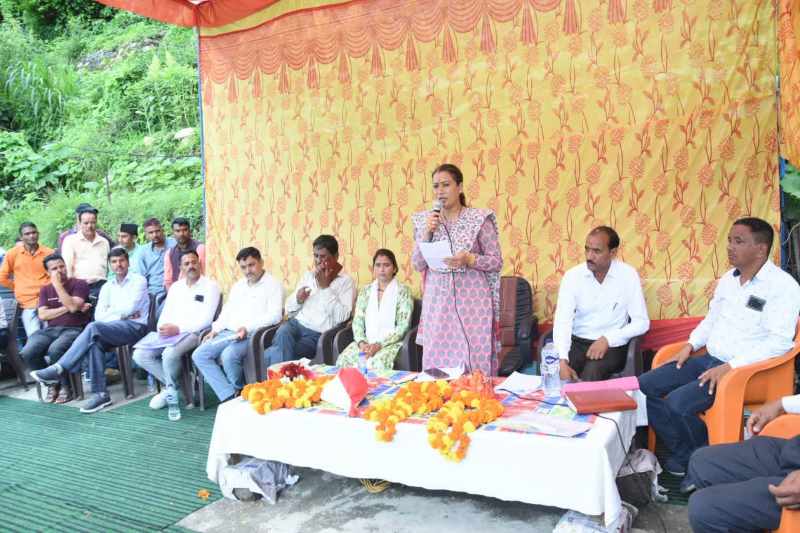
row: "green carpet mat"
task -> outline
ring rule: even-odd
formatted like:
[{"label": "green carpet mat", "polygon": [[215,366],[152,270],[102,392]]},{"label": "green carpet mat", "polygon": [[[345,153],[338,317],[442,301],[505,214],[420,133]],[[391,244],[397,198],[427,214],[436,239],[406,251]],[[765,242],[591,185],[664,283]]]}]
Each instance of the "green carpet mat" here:
[{"label": "green carpet mat", "polygon": [[[216,410],[182,409],[183,418],[176,422],[168,421],[165,410],[152,411],[145,399],[108,411],[87,415],[71,407],[0,397],[0,527],[4,531],[82,531],[113,532],[181,530],[172,526],[187,515],[221,497],[218,488],[207,479],[205,472],[207,452]],[[211,493],[208,501],[202,500],[197,494],[203,488]]]},{"label": "green carpet mat", "polygon": [[[681,506],[687,506],[690,494],[682,494],[679,489],[684,478],[670,474],[664,470],[658,477],[658,481],[660,485],[668,490],[668,503]],[[656,455],[661,465],[664,465],[668,455],[667,450],[662,446],[660,441],[657,438],[656,447]]]}]

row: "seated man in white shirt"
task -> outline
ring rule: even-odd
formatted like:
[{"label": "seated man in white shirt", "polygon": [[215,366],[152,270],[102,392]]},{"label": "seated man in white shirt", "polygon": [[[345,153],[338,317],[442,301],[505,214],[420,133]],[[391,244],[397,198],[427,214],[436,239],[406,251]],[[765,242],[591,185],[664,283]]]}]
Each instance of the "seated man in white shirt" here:
[{"label": "seated man in white shirt", "polygon": [[634,268],[615,258],[621,241],[615,230],[607,226],[599,226],[590,231],[586,239],[585,248],[586,262],[576,266],[566,272],[560,286],[553,327],[553,340],[560,357],[560,374],[562,379],[593,381],[603,380],[622,370],[626,364],[628,344],[632,338],[644,334],[649,328],[649,319],[638,273]]},{"label": "seated man in white shirt", "polygon": [[31,376],[38,382],[48,385],[54,385],[60,382],[62,373],[79,371],[83,359],[88,357],[92,397],[81,409],[81,413],[93,413],[111,405],[112,401],[107,391],[105,375],[105,352],[112,348],[135,343],[147,333],[147,328],[149,309],[149,297],[145,278],[128,270],[129,264],[127,251],[123,248],[113,248],[109,254],[109,260],[116,277],[104,284],[100,292],[95,313],[95,321],[89,324],[75,340],[58,362],[43,369],[31,372]]},{"label": "seated man in white shirt", "polygon": [[306,273],[286,300],[286,311],[290,317],[288,321],[280,326],[271,345],[264,353],[265,362],[268,366],[273,364],[305,357],[314,358],[316,351],[316,346],[321,333],[347,320],[351,315],[354,299],[354,280],[342,270],[342,265],[338,263],[338,243],[334,236],[328,235],[321,235],[313,241],[314,270]]},{"label": "seated man in white shirt", "polygon": [[[640,390],[647,398],[647,414],[650,425],[669,452],[663,468],[675,475],[685,475],[691,452],[708,443],[707,428],[698,415],[713,405],[717,383],[730,370],[783,354],[792,347],[800,306],[800,287],[792,277],[773,264],[769,259],[774,233],[770,224],[761,219],[749,217],[737,220],[729,231],[727,248],[729,261],[734,268],[725,273],[718,282],[706,316],[690,335],[688,343],[680,350],[673,361],[639,376]],[[691,357],[691,352],[707,347],[707,354]]]},{"label": "seated man in white shirt", "polygon": [[150,400],[150,408],[160,409],[166,406],[169,394],[177,397],[183,356],[199,344],[201,331],[211,325],[220,300],[220,290],[217,283],[201,274],[199,256],[195,250],[186,250],[180,258],[181,278],[170,287],[158,323],[156,332],[149,333],[137,346],[133,354],[133,360],[167,387]]},{"label": "seated man in white shirt", "polygon": [[[689,518],[693,531],[698,532],[760,531],[778,529],[782,507],[797,508],[800,504],[800,434],[790,439],[756,436],[743,442],[705,447],[694,452],[689,463],[688,473],[681,487],[682,492],[696,491],[689,499]],[[800,414],[800,394],[769,403],[751,415],[747,425],[753,435],[757,435],[769,421],[785,413]]]},{"label": "seated man in white shirt", "polygon": [[225,401],[237,395],[244,385],[242,361],[248,351],[248,339],[257,329],[279,323],[283,315],[283,304],[284,292],[281,283],[265,271],[262,257],[258,249],[251,247],[245,247],[237,254],[236,260],[244,277],[235,283],[231,289],[227,302],[218,318],[212,325],[212,330],[193,354],[193,361],[220,400]]}]

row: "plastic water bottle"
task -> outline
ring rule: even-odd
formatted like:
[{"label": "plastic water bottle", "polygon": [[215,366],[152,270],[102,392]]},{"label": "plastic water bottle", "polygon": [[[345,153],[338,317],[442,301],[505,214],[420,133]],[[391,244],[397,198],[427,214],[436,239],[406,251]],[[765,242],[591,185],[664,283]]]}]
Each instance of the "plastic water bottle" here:
[{"label": "plastic water bottle", "polygon": [[367,360],[366,353],[360,350],[358,360],[358,368],[361,373],[366,377],[368,372],[367,367]]},{"label": "plastic water bottle", "polygon": [[546,397],[560,396],[561,392],[560,365],[560,358],[552,342],[548,342],[542,349],[540,366],[542,379],[542,385],[544,393]]},{"label": "plastic water bottle", "polygon": [[174,388],[170,388],[167,393],[168,417],[169,421],[176,421],[181,419],[181,412],[179,406],[177,393]]},{"label": "plastic water bottle", "polygon": [[155,393],[156,391],[156,386],[155,381],[152,375],[148,373],[147,376],[147,387],[148,393]]}]

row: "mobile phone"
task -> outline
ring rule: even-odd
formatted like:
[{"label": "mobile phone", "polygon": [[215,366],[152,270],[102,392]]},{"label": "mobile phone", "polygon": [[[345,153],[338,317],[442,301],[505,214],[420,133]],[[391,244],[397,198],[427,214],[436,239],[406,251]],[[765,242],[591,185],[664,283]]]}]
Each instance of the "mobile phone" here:
[{"label": "mobile phone", "polygon": [[431,368],[424,370],[424,373],[435,379],[446,379],[450,377],[447,373],[437,368]]}]

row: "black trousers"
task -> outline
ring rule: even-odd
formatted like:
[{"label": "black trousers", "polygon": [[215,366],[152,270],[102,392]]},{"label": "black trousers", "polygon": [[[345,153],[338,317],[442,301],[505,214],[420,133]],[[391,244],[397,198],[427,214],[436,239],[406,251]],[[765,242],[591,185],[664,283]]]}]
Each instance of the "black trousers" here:
[{"label": "black trousers", "polygon": [[752,532],[775,529],[780,525],[781,509],[774,497],[768,490],[768,484],[779,485],[786,475],[800,468],[800,435],[791,439],[783,439],[767,437],[755,437],[739,443],[718,445],[701,448],[694,452],[689,463],[687,481],[694,484],[698,489],[689,499],[689,521],[695,533]]},{"label": "black trousers", "polygon": [[609,348],[604,357],[598,360],[593,360],[586,357],[589,348],[594,340],[580,338],[573,335],[572,342],[569,354],[569,364],[583,381],[599,381],[607,379],[613,374],[621,371],[625,366],[627,359],[628,344],[620,347]]}]

